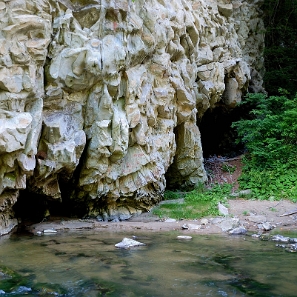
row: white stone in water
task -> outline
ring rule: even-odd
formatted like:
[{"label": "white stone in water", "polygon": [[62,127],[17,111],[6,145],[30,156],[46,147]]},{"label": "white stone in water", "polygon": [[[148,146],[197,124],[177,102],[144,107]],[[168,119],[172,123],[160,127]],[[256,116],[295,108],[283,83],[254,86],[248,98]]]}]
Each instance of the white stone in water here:
[{"label": "white stone in water", "polygon": [[123,248],[126,249],[131,247],[144,246],[147,244],[142,243],[132,239],[128,238],[124,238],[120,243],[115,244],[115,247],[119,248]]},{"label": "white stone in water", "polygon": [[57,231],[53,229],[47,229],[43,230],[43,233],[46,234],[53,234],[57,233]]},{"label": "white stone in water", "polygon": [[192,239],[192,236],[181,235],[176,237],[178,238],[176,239],[188,240]]}]

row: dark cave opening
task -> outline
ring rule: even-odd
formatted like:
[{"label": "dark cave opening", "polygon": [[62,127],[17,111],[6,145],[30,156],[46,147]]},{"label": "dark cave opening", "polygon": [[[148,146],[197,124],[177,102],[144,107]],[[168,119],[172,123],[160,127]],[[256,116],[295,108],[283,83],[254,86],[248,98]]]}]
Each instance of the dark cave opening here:
[{"label": "dark cave opening", "polygon": [[66,207],[65,203],[63,203],[61,199],[53,199],[43,195],[29,191],[28,189],[20,190],[20,194],[16,203],[13,208],[15,215],[20,221],[25,222],[30,222],[37,223],[46,220],[50,216],[56,217],[65,216],[69,215]]},{"label": "dark cave opening", "polygon": [[231,158],[239,155],[243,154],[245,149],[243,143],[237,143],[237,133],[234,128],[231,127],[233,123],[241,119],[246,117],[247,111],[242,106],[238,106],[234,108],[229,108],[223,104],[207,110],[201,119],[198,123],[201,135],[201,139],[203,151],[203,157],[208,158],[211,156],[223,156]]}]

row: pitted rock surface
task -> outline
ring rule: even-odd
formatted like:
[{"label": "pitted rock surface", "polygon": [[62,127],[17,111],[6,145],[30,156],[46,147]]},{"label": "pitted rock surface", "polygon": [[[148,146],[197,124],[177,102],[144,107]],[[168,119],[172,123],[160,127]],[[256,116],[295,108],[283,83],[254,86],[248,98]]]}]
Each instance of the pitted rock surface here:
[{"label": "pitted rock surface", "polygon": [[134,213],[149,209],[160,200],[167,184],[173,184],[177,187],[191,187],[207,179],[203,164],[202,147],[197,121],[207,109],[222,103],[232,109],[249,87],[253,91],[262,90],[262,84],[264,31],[260,8],[261,1],[196,0],[192,1],[183,0],[161,1],[96,0],[88,1],[64,0],[11,0],[0,3],[0,166],[1,232],[7,233],[16,223],[12,209],[20,190],[26,189],[30,192],[57,201],[65,199],[76,208],[85,209],[85,214],[106,220],[127,219]]}]

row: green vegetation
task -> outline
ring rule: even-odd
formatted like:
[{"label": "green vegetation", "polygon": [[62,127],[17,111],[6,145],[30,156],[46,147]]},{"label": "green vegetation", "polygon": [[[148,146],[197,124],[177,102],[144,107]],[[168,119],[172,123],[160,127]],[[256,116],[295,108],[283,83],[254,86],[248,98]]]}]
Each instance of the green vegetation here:
[{"label": "green vegetation", "polygon": [[177,192],[168,190],[166,190],[164,194],[164,200],[173,200],[177,199],[182,198],[181,192]]},{"label": "green vegetation", "polygon": [[171,217],[169,218],[184,219],[196,219],[210,215],[219,215],[217,206],[219,202],[224,202],[231,191],[232,185],[228,184],[221,185],[217,184],[210,189],[208,189],[204,186],[200,185],[195,189],[193,191],[186,193],[183,204],[173,203],[159,205],[153,212],[157,215],[162,218]]},{"label": "green vegetation", "polygon": [[265,62],[266,73],[264,77],[265,87],[270,95],[277,95],[278,89],[280,87],[287,89],[292,94],[296,93],[297,77],[296,67],[297,63],[297,44],[296,40],[297,32],[297,0],[265,0],[262,8],[264,12],[264,19],[266,30],[264,58]]},{"label": "green vegetation", "polygon": [[241,187],[247,189],[251,189],[254,196],[260,199],[265,199],[276,200],[286,198],[297,202],[297,187],[296,183],[297,177],[297,173],[296,169],[297,163],[297,96],[293,98],[289,98],[285,91],[281,90],[282,95],[268,97],[263,94],[249,94],[243,103],[254,107],[251,112],[251,118],[239,121],[233,124],[236,129],[241,141],[243,141],[248,151],[244,160],[245,165],[243,169],[243,174],[240,180]]}]

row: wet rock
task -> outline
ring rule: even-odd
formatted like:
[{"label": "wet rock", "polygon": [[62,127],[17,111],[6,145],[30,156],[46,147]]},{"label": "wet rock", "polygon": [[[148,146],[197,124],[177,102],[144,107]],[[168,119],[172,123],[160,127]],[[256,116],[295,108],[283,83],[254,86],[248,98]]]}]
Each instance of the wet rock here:
[{"label": "wet rock", "polygon": [[57,233],[57,231],[53,229],[47,229],[43,230],[43,233],[46,234],[53,234]]},{"label": "wet rock", "polygon": [[11,293],[14,294],[22,294],[27,295],[29,291],[30,292],[33,290],[29,287],[23,286],[21,286],[16,290]]},{"label": "wet rock", "polygon": [[183,224],[185,225],[182,225],[182,229],[189,229],[189,228],[187,224]]},{"label": "wet rock", "polygon": [[120,243],[115,244],[115,247],[120,248],[127,249],[133,247],[141,246],[145,246],[147,244],[142,243],[132,239],[128,238],[124,238]]},{"label": "wet rock", "polygon": [[293,244],[276,244],[276,247],[284,248],[287,252],[295,252],[293,253],[297,252],[297,243]]},{"label": "wet rock", "polygon": [[179,235],[178,237],[177,235],[177,239],[186,240],[191,240],[192,238],[192,236]]},{"label": "wet rock", "polygon": [[286,251],[291,252],[297,252],[297,243],[295,244],[289,244],[287,247]]},{"label": "wet rock", "polygon": [[232,235],[243,235],[247,233],[247,229],[246,229],[243,227],[239,227],[235,228],[229,231],[229,234]]},{"label": "wet rock", "polygon": [[235,228],[238,227],[239,223],[239,219],[237,218],[230,218],[226,219],[217,224],[216,225],[221,228],[223,232],[225,232]]},{"label": "wet rock", "polygon": [[273,226],[270,222],[266,222],[262,224],[263,228],[265,231],[269,231],[273,229],[274,228],[274,224]]},{"label": "wet rock", "polygon": [[290,238],[288,237],[286,237],[278,234],[271,237],[272,242],[273,241],[284,242],[289,242]]},{"label": "wet rock", "polygon": [[297,238],[289,238],[289,242],[292,243],[297,243]]}]

